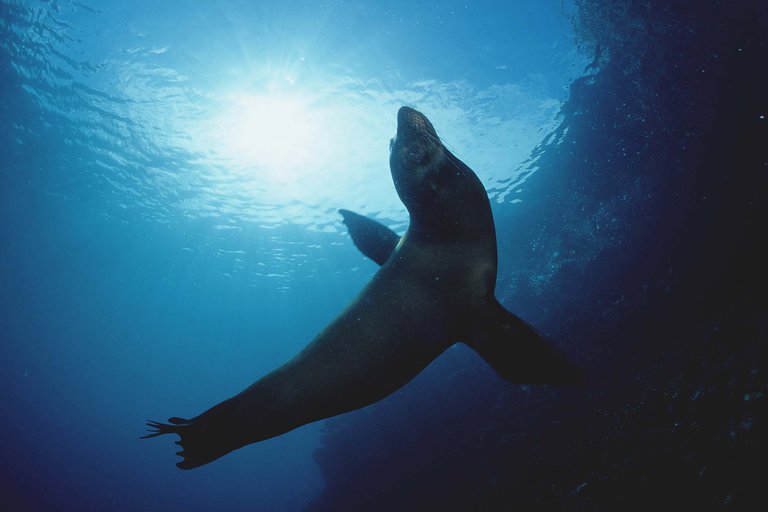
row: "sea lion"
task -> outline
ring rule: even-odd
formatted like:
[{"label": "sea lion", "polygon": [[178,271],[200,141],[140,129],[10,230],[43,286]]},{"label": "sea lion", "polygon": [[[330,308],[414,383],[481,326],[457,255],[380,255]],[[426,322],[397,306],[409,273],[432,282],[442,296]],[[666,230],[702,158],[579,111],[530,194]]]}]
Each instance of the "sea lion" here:
[{"label": "sea lion", "polygon": [[181,446],[179,468],[190,469],[204,465],[238,448],[288,432],[300,426],[370,405],[402,387],[451,345],[460,340],[474,349],[504,378],[515,383],[575,383],[581,380],[580,372],[563,353],[523,321],[503,308],[494,297],[497,268],[497,254],[495,230],[487,193],[475,173],[442,144],[429,120],[420,112],[404,106],[398,112],[396,137],[390,142],[390,168],[395,187],[410,216],[409,228],[402,238],[375,221],[345,210],[341,211],[357,246],[382,266],[352,303],[294,358],[234,396],[191,419],[172,417],[167,424],[149,420],[150,433],[143,438],[178,433]]}]

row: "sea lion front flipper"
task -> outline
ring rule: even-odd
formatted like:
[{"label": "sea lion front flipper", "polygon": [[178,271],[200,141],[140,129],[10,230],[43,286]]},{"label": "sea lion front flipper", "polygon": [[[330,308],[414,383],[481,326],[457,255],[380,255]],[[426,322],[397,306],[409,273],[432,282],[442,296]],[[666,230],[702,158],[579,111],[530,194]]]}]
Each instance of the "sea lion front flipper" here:
[{"label": "sea lion front flipper", "polygon": [[141,439],[146,439],[166,434],[179,433],[183,430],[185,425],[191,424],[191,420],[175,417],[169,418],[169,423],[163,423],[148,419],[146,424],[149,428],[149,434],[141,436]]},{"label": "sea lion front flipper", "polygon": [[357,248],[366,256],[381,266],[383,265],[395,249],[401,237],[382,224],[369,218],[348,210],[340,209],[339,213],[343,216],[345,225],[347,226],[351,237]]},{"label": "sea lion front flipper", "polygon": [[564,353],[542,334],[515,315],[509,312],[494,299],[485,311],[481,314],[472,330],[472,339],[464,342],[477,352],[503,378],[513,383],[522,384],[584,384],[585,378],[581,371]]},{"label": "sea lion front flipper", "polygon": [[175,443],[183,449],[175,453],[184,459],[176,464],[178,468],[187,470],[201,466],[221,457],[245,444],[244,442],[238,442],[241,437],[238,423],[228,416],[227,400],[223,403],[210,409],[206,413],[191,419],[187,419],[175,417],[169,418],[168,423],[164,423],[152,420],[148,420],[146,424],[149,428],[149,433],[141,437],[142,439],[151,438],[167,434],[178,434],[180,439]]}]

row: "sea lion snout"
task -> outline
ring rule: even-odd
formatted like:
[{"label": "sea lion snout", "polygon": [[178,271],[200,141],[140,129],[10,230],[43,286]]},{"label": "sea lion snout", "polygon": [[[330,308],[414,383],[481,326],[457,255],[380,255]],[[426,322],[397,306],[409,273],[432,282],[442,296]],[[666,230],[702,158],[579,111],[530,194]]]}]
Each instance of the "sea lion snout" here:
[{"label": "sea lion snout", "polygon": [[401,170],[414,170],[427,165],[431,161],[436,160],[435,156],[441,150],[442,146],[431,122],[420,112],[412,108],[403,106],[399,109],[397,118],[398,122],[396,137],[390,141],[390,152],[391,164],[394,163],[395,167],[405,167]]},{"label": "sea lion snout", "polygon": [[412,108],[404,106],[399,109],[397,118],[398,122],[396,135],[389,143],[390,154],[402,159],[402,164],[411,168],[425,163],[430,154],[429,149],[439,149],[439,140],[432,124],[423,114]]},{"label": "sea lion snout", "polygon": [[416,136],[429,136],[437,138],[436,132],[431,122],[421,112],[406,106],[404,106],[399,109],[397,118],[398,122],[397,133],[397,138],[410,138]]}]

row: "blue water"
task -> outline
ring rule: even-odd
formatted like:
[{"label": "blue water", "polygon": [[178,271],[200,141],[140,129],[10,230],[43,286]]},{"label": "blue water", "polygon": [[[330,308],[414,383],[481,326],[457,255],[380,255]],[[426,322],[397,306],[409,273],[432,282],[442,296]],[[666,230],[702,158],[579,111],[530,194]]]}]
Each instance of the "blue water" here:
[{"label": "blue water", "polygon": [[[754,473],[743,470],[764,447],[766,320],[764,254],[766,135],[765,6],[748,0],[698,9],[681,2],[473,2],[101,2],[0,0],[0,420],[0,499],[7,510],[500,510],[625,510],[626,500],[654,507],[669,495],[668,505],[746,509],[757,488]],[[476,171],[491,195],[499,238],[499,300],[551,336],[593,376],[582,391],[513,386],[501,381],[468,348],[453,348],[404,389],[375,406],[241,449],[201,469],[179,472],[170,438],[139,442],[145,419],[195,415],[242,389],[295,354],[355,296],[377,269],[352,246],[336,209],[346,208],[374,216],[402,233],[408,221],[389,176],[387,148],[400,104],[414,105],[430,117],[448,147]]]}]

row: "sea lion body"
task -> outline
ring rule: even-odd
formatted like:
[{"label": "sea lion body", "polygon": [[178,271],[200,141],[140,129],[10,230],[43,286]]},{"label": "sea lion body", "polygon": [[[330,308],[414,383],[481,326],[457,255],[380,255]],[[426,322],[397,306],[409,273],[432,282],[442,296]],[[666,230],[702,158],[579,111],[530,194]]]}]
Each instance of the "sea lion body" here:
[{"label": "sea lion body", "polygon": [[474,172],[444,147],[426,116],[405,106],[398,112],[398,132],[391,144],[390,165],[395,186],[410,215],[409,229],[401,239],[386,227],[351,212],[342,211],[357,246],[383,266],[350,305],[298,355],[235,396],[192,419],[171,418],[167,424],[150,421],[151,437],[168,433],[179,433],[183,460],[176,465],[183,469],[198,467],[242,446],[282,434],[307,423],[370,405],[402,387],[452,344],[462,340],[476,350],[504,377],[515,382],[576,382],[579,373],[561,352],[520,319],[503,309],[494,297],[497,263],[495,230],[487,193]]}]

